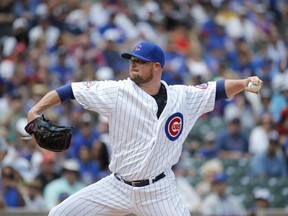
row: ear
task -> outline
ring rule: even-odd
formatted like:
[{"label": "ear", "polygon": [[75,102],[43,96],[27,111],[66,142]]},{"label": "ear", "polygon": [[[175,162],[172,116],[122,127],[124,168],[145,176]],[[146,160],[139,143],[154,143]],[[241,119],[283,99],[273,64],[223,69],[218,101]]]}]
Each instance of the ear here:
[{"label": "ear", "polygon": [[156,62],[154,65],[155,72],[156,71],[162,72],[162,68],[160,63]]}]

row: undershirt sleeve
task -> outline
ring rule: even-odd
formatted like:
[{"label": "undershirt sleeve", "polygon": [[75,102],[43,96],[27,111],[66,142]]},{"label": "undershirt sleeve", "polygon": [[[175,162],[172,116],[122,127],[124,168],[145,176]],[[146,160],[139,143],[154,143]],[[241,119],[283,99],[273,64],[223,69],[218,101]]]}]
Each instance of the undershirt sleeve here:
[{"label": "undershirt sleeve", "polygon": [[228,98],[226,94],[225,85],[225,80],[217,80],[216,83],[216,95],[215,100],[218,101],[216,100],[226,99]]},{"label": "undershirt sleeve", "polygon": [[63,102],[69,100],[75,99],[72,89],[71,84],[67,84],[65,85],[60,87],[56,89],[57,92],[61,100],[61,102]]}]

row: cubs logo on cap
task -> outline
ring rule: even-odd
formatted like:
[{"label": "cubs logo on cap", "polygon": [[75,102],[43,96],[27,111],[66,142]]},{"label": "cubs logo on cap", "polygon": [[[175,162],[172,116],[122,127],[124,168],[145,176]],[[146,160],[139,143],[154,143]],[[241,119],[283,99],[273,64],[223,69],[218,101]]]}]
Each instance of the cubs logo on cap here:
[{"label": "cubs logo on cap", "polygon": [[165,126],[165,130],[166,136],[167,136],[169,140],[174,141],[181,135],[183,128],[183,115],[181,113],[177,112],[178,113],[175,113],[168,118],[166,123]]},{"label": "cubs logo on cap", "polygon": [[139,51],[141,49],[142,45],[140,44],[139,44],[135,47],[135,51]]}]

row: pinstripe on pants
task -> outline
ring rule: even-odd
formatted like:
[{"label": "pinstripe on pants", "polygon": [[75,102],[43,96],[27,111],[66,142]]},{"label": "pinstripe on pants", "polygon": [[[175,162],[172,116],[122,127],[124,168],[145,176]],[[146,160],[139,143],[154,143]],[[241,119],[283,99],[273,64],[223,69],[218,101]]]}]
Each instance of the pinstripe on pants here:
[{"label": "pinstripe on pants", "polygon": [[138,216],[186,216],[191,215],[178,194],[175,183],[174,176],[171,171],[166,177],[150,185],[143,187],[133,187],[122,182],[116,179],[113,174],[87,187],[72,195],[60,204],[51,209],[49,216],[93,216],[97,215],[106,216],[116,216],[120,215],[122,216],[129,213],[132,213]]}]

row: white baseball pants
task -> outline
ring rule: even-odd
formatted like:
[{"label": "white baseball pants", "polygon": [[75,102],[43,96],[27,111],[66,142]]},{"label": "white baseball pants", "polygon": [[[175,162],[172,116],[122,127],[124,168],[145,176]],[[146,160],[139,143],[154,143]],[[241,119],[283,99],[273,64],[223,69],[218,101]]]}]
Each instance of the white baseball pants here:
[{"label": "white baseball pants", "polygon": [[165,173],[165,177],[154,183],[143,187],[133,187],[115,178],[114,173],[93,184],[84,188],[71,196],[58,205],[51,209],[49,216],[121,216],[132,213],[138,216],[190,216],[190,213],[184,203],[179,196],[176,186],[174,176],[172,173]]}]

